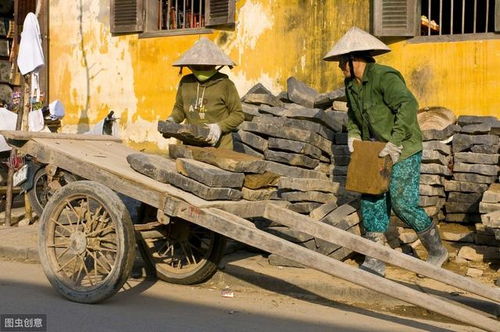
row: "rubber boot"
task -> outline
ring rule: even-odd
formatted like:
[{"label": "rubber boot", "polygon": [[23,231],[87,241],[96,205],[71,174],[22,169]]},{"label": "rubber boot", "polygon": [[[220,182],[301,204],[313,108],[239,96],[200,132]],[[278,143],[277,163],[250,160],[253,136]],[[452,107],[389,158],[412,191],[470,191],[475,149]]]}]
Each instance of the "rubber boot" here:
[{"label": "rubber boot", "polygon": [[434,222],[427,230],[420,232],[416,232],[423,245],[426,249],[428,253],[428,257],[426,261],[431,264],[436,266],[441,267],[448,258],[448,252],[442,243],[437,227]]},{"label": "rubber boot", "polygon": [[[385,277],[385,263],[379,260],[369,256],[365,256],[364,262],[361,264],[360,269],[364,270],[371,273],[384,277]],[[365,238],[370,240],[383,246],[385,245],[385,237],[383,233],[375,232],[367,232],[364,236]]]}]

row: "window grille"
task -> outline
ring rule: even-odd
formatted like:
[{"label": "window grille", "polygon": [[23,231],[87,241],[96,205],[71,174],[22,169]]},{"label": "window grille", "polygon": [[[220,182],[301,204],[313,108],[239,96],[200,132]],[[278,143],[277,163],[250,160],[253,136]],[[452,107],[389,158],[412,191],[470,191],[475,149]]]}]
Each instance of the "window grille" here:
[{"label": "window grille", "polygon": [[206,12],[205,0],[159,0],[159,18],[158,22],[159,30],[168,30],[191,29],[201,28],[205,27],[205,10]]}]

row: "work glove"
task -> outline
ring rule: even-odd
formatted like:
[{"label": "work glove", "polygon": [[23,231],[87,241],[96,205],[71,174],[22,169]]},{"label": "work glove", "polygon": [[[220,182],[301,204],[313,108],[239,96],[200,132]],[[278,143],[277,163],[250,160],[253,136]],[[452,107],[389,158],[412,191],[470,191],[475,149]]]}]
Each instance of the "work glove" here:
[{"label": "work glove", "polygon": [[348,137],[348,149],[350,153],[353,153],[354,149],[354,148],[353,144],[355,140],[362,140],[358,137],[354,136],[352,137]]},{"label": "work glove", "polygon": [[207,141],[210,145],[215,146],[219,140],[221,135],[221,130],[218,124],[214,123],[210,123],[212,124],[207,124],[210,130],[207,139]]},{"label": "work glove", "polygon": [[397,146],[391,142],[387,142],[385,146],[379,154],[379,157],[384,157],[388,155],[391,157],[393,164],[397,163],[398,160],[402,151],[403,146]]}]

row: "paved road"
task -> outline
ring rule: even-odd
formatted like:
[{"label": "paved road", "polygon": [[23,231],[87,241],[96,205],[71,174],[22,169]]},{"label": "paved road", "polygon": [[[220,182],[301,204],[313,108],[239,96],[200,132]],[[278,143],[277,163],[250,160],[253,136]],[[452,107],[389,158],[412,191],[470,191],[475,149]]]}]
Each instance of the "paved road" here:
[{"label": "paved road", "polygon": [[19,313],[47,314],[49,331],[178,331],[349,331],[478,331],[477,329],[456,325],[410,319],[332,303],[328,305],[313,303],[269,292],[249,292],[235,293],[235,298],[222,298],[220,289],[212,289],[205,287],[177,286],[157,281],[130,282],[131,289],[124,290],[103,304],[95,305],[85,305],[69,302],[60,297],[50,286],[39,265],[5,261],[0,261],[0,314]]}]

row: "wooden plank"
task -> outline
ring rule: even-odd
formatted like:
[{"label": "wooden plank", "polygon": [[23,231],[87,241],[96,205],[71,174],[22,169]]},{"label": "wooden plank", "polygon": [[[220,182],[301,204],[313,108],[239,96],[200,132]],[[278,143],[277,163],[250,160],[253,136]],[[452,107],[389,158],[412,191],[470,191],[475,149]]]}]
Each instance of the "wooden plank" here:
[{"label": "wooden plank", "polygon": [[450,271],[437,267],[419,259],[398,252],[390,248],[379,245],[371,241],[342,230],[331,226],[324,223],[318,222],[311,218],[280,207],[269,203],[263,216],[270,220],[311,235],[320,239],[348,248],[352,250],[378,259],[390,264],[401,267],[426,276],[455,287],[459,288],[495,301],[500,303],[500,289],[489,287],[476,282],[469,278],[464,277]]},{"label": "wooden plank", "polygon": [[17,140],[28,141],[26,140],[41,138],[45,139],[66,140],[96,141],[105,141],[122,142],[122,140],[116,137],[107,135],[96,135],[74,134],[54,133],[38,132],[10,131],[4,130],[0,131],[0,135],[4,136],[8,139]]},{"label": "wooden plank", "polygon": [[180,201],[168,200],[164,210],[169,214],[182,218],[236,240],[266,251],[292,260],[301,264],[354,283],[401,300],[438,313],[456,320],[490,331],[495,331],[498,327],[498,322],[483,315],[435,297],[431,296],[395,282],[372,274],[285,240],[257,229],[248,221],[226,212],[212,208],[200,209]]},{"label": "wooden plank", "polygon": [[170,195],[182,199],[196,206],[211,206],[215,202],[209,202],[189,193],[183,191],[168,184],[163,184],[133,170],[126,160],[127,155],[138,152],[117,142],[108,142],[102,141],[90,142],[69,140],[59,141],[48,139],[35,139],[27,142],[21,149],[22,154],[29,154],[37,158],[39,162],[47,164],[51,163],[59,167],[84,178],[102,183],[112,189],[155,207],[159,207],[161,196]]}]

